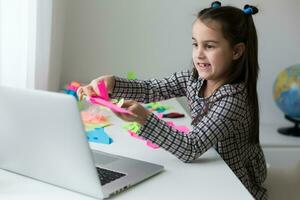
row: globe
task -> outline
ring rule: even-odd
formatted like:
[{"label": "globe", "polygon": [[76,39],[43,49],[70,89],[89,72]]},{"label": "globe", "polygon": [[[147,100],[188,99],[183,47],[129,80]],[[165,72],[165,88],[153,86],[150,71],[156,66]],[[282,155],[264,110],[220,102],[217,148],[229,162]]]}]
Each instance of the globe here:
[{"label": "globe", "polygon": [[[287,131],[296,131],[296,136],[298,133],[300,137],[299,125],[300,121],[300,64],[296,64],[286,68],[278,74],[273,87],[273,96],[276,103],[279,108],[284,114],[287,119],[295,123],[295,127],[291,128],[293,129]],[[284,134],[292,135],[295,133],[285,133]]]}]

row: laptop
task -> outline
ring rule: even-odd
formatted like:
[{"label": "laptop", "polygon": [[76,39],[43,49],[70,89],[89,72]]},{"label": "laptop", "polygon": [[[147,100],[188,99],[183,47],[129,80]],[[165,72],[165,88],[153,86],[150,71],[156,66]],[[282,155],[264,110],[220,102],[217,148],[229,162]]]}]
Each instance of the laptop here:
[{"label": "laptop", "polygon": [[0,168],[15,173],[57,186],[77,192],[99,199],[106,198],[159,173],[163,170],[163,166],[120,156],[98,151],[91,150],[86,137],[82,123],[76,100],[73,96],[59,93],[27,89],[23,89],[0,86],[0,119],[1,123],[0,136]]}]

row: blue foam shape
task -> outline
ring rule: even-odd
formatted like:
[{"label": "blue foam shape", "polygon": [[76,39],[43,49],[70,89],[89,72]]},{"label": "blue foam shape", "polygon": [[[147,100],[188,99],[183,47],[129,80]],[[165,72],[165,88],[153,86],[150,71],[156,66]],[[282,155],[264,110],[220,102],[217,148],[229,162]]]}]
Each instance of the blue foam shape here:
[{"label": "blue foam shape", "polygon": [[68,90],[68,94],[75,96],[76,96],[76,92],[72,90]]},{"label": "blue foam shape", "polygon": [[105,133],[104,128],[97,128],[91,131],[87,131],[86,134],[89,142],[93,142],[107,144],[111,144],[113,142],[112,138],[111,138]]},{"label": "blue foam shape", "polygon": [[167,109],[162,108],[158,108],[156,111],[159,113],[161,113],[165,111]]},{"label": "blue foam shape", "polygon": [[67,94],[74,96],[76,99],[77,101],[78,99],[78,97],[75,91],[71,90],[64,89],[64,93]]}]

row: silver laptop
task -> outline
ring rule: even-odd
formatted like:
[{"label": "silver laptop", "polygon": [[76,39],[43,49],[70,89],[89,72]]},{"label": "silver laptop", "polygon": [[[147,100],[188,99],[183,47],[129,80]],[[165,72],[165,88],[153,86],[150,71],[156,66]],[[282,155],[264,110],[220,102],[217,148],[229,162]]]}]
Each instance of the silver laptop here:
[{"label": "silver laptop", "polygon": [[86,138],[75,98],[69,95],[51,92],[26,89],[19,89],[0,86],[0,119],[1,123],[0,134],[0,168],[12,172],[90,196],[97,198],[105,198],[156,174],[163,170],[163,166],[146,162],[91,150]]}]

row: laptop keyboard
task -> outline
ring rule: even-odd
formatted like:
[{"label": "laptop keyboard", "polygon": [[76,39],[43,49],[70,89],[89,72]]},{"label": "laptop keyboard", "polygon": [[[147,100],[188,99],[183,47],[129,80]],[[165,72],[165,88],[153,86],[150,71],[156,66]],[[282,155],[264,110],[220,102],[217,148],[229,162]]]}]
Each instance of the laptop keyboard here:
[{"label": "laptop keyboard", "polygon": [[120,178],[126,175],[127,174],[119,173],[121,172],[112,171],[107,169],[96,167],[98,174],[98,175],[100,179],[101,185],[104,185],[110,182]]}]

